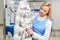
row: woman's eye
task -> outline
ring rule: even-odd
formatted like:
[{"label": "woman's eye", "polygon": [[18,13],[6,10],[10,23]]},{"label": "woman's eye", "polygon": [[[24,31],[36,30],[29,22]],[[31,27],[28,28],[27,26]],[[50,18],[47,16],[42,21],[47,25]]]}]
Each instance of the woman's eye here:
[{"label": "woman's eye", "polygon": [[43,8],[39,8],[42,10],[43,10]]},{"label": "woman's eye", "polygon": [[46,10],[43,11],[46,12]]}]

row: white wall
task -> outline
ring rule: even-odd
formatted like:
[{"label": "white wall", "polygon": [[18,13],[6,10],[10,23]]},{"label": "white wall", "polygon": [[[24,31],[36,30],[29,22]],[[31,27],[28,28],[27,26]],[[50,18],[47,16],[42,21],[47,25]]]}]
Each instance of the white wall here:
[{"label": "white wall", "polygon": [[0,0],[0,24],[3,24],[3,0]]},{"label": "white wall", "polygon": [[60,29],[60,0],[52,0],[52,13],[53,25],[53,29],[58,30],[56,29]]}]

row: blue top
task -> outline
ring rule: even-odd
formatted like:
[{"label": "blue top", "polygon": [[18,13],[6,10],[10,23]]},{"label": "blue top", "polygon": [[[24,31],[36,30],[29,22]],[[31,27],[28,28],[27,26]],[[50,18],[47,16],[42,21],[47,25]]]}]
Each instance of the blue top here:
[{"label": "blue top", "polygon": [[[44,35],[45,31],[45,26],[48,20],[48,18],[44,19],[43,21],[39,21],[37,18],[39,17],[37,15],[32,21],[32,30],[42,36]],[[32,38],[32,40],[38,40],[36,38]]]}]

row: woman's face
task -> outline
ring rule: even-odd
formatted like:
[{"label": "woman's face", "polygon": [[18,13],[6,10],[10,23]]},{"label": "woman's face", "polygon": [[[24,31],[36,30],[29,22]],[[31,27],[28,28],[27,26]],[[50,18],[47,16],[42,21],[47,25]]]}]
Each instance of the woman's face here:
[{"label": "woman's face", "polygon": [[40,9],[39,14],[41,17],[46,16],[47,12],[48,14],[49,8],[48,6],[42,6]]}]

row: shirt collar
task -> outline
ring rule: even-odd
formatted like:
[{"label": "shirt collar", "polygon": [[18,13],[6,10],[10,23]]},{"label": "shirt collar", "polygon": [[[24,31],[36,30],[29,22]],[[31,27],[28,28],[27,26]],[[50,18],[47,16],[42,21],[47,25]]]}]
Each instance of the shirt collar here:
[{"label": "shirt collar", "polygon": [[40,21],[42,21],[48,17],[46,16],[42,17],[38,15],[38,18],[36,18]]}]

